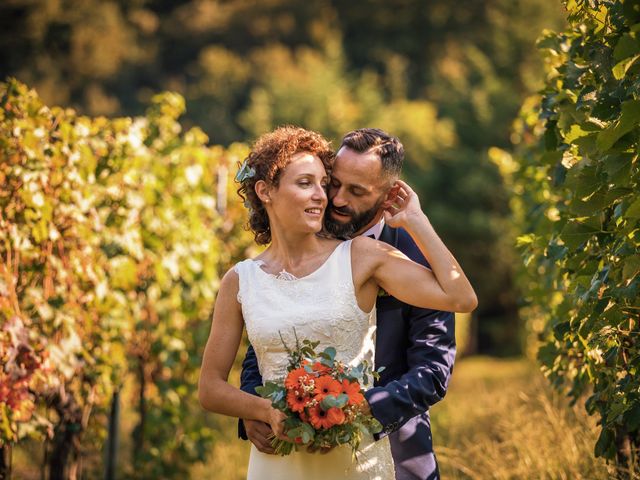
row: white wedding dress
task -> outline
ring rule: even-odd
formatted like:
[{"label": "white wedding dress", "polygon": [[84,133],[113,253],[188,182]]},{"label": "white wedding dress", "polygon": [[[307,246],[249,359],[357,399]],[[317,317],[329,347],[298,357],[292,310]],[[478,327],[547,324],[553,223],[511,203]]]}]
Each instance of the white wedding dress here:
[{"label": "white wedding dress", "polygon": [[[337,351],[336,358],[348,364],[357,364],[366,359],[372,366],[374,357],[375,308],[369,313],[363,312],[357,304],[351,270],[351,240],[340,244],[317,270],[301,279],[286,273],[275,276],[261,269],[262,262],[249,259],[237,264],[235,269],[239,276],[239,291],[238,295],[249,339],[256,352],[259,369],[264,381],[280,381],[285,377],[288,360],[282,339],[292,348],[295,344],[294,329],[300,341],[307,339],[320,342],[317,352],[332,345]],[[303,449],[286,456],[262,454],[252,444],[248,469],[248,480],[324,480],[328,479],[385,480],[394,478],[394,468],[388,438],[375,442],[371,436],[363,440],[356,461],[352,460],[351,448],[346,445],[336,447],[326,454],[308,453]]]}]

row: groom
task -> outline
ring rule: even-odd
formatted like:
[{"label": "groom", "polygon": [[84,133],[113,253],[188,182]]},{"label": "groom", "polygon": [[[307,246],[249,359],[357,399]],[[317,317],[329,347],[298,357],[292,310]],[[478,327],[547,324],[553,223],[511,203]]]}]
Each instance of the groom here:
[{"label": "groom", "polygon": [[[373,416],[381,422],[383,429],[377,437],[389,436],[396,472],[396,480],[438,480],[439,474],[433,447],[428,408],[445,396],[455,357],[454,318],[452,313],[412,307],[382,292],[377,301],[376,367],[385,366],[375,387],[365,393]],[[336,156],[328,192],[329,202],[325,218],[326,229],[335,236],[348,238],[360,235],[368,235],[392,245],[413,260],[426,265],[426,261],[406,230],[392,228],[384,224],[383,211],[394,202],[395,192],[393,186],[401,171],[405,151],[398,139],[378,129],[365,128],[347,133]],[[240,420],[239,435],[251,440],[261,452],[274,453],[267,438],[271,431],[269,426],[258,421]],[[241,389],[255,395],[255,387],[262,384],[254,351],[249,347],[241,376]]]}]

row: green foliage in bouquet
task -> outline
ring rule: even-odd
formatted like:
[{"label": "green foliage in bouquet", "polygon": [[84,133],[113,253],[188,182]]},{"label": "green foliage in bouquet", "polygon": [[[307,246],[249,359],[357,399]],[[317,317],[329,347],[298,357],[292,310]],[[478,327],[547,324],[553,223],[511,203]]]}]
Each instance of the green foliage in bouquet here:
[{"label": "green foliage in bouquet", "polygon": [[378,377],[383,368],[374,371],[366,360],[354,366],[347,365],[336,359],[337,352],[334,347],[328,347],[320,352],[315,351],[320,343],[307,340],[299,341],[296,335],[296,347],[290,348],[282,341],[288,354],[287,376],[279,382],[267,381],[265,385],[256,389],[261,396],[271,400],[273,407],[286,413],[285,431],[290,441],[273,438],[272,442],[277,454],[287,455],[300,447],[314,449],[325,449],[348,444],[355,458],[364,435],[369,435],[380,432],[382,428],[381,424],[369,414],[365,414],[362,408],[366,402],[362,388]]}]

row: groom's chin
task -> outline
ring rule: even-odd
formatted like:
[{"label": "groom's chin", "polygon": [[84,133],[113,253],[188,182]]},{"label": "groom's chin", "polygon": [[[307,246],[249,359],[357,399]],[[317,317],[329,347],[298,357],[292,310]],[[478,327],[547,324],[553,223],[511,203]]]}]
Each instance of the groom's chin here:
[{"label": "groom's chin", "polygon": [[329,233],[337,237],[348,238],[353,232],[352,224],[348,223],[343,224],[331,219],[327,216],[324,223],[325,230]]}]

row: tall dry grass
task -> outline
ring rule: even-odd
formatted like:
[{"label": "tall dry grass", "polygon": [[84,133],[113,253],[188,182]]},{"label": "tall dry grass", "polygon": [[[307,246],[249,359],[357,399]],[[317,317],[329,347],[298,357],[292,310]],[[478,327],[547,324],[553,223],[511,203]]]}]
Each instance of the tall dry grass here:
[{"label": "tall dry grass", "polygon": [[[581,406],[570,407],[567,400],[552,390],[534,364],[522,359],[505,360],[475,357],[463,359],[457,362],[447,398],[432,409],[434,443],[443,479],[491,479],[502,480],[511,479],[596,480],[612,478],[605,462],[593,457],[593,446],[597,436],[595,420],[585,414]],[[205,479],[238,480],[245,478],[248,455],[248,443],[237,439],[235,420],[219,417],[220,437],[207,463],[194,468],[192,478]]]},{"label": "tall dry grass", "polygon": [[443,479],[584,479],[595,480],[612,478],[604,460],[593,458],[593,448],[597,437],[596,420],[586,415],[581,404],[570,408],[568,400],[552,390],[537,368],[526,360],[499,360],[487,358],[470,358],[457,363],[447,398],[432,409],[432,425],[435,447]]}]

